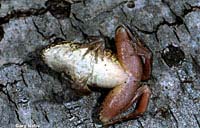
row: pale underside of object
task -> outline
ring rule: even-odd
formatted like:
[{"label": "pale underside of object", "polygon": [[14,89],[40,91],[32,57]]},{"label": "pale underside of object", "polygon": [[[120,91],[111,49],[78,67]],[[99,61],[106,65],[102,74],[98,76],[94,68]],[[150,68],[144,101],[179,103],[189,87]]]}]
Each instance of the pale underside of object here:
[{"label": "pale underside of object", "polygon": [[[59,72],[63,72],[66,74],[71,76],[72,80],[76,83],[84,83],[84,85],[97,86],[97,87],[108,88],[112,88],[123,83],[128,79],[129,75],[128,73],[124,71],[124,70],[117,60],[118,59],[114,56],[110,57],[105,55],[102,53],[97,53],[97,55],[94,54],[96,54],[94,50],[90,50],[88,53],[88,47],[77,48],[79,44],[66,42],[66,43],[51,46],[43,50],[42,55],[43,58],[45,62],[48,66],[54,70]],[[105,50],[104,53],[106,52]]]}]

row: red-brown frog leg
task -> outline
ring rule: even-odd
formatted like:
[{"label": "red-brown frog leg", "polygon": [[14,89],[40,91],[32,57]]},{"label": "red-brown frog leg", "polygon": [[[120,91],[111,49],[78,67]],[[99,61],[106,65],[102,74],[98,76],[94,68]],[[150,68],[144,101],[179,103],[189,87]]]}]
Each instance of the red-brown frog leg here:
[{"label": "red-brown frog leg", "polygon": [[132,33],[127,26],[126,26],[122,24],[122,25],[126,30],[131,40],[133,45],[134,45],[134,48],[137,54],[142,57],[143,61],[143,71],[142,80],[148,80],[150,77],[152,66],[152,59],[153,61],[152,53],[148,48],[144,46],[144,43],[135,36]]},{"label": "red-brown frog leg", "polygon": [[141,56],[143,61],[143,74],[141,79],[144,80],[148,80],[150,78],[152,67],[152,60],[153,60],[151,51],[145,47],[137,44],[139,44],[138,42],[141,40],[137,40],[139,41],[135,43],[135,47],[137,54]]},{"label": "red-brown frog leg", "polygon": [[[132,41],[128,34],[126,29],[122,26],[120,26],[116,31],[116,40],[117,55],[118,59],[122,66],[129,75],[129,77],[125,83],[121,85],[116,86],[113,90],[110,91],[102,105],[102,109],[100,113],[100,120],[105,124],[112,124],[130,117],[131,118],[135,118],[141,115],[146,110],[148,103],[148,102],[150,95],[150,91],[147,86],[139,88],[139,84],[141,80],[143,73],[143,69],[142,71],[143,65],[140,57],[137,53],[132,45]],[[128,117],[122,117],[112,121],[112,119],[124,111],[134,103],[136,99],[138,99],[140,96],[140,101],[137,102],[138,106],[134,112],[129,114]]]},{"label": "red-brown frog leg", "polygon": [[131,113],[129,113],[129,114],[119,118],[115,119],[112,120],[104,123],[104,125],[108,126],[110,125],[124,121],[130,120],[131,119],[135,119],[143,115],[144,112],[146,111],[148,104],[151,93],[151,92],[148,86],[146,84],[145,86],[141,86],[136,92],[136,93],[130,102],[130,103],[124,108],[127,109],[132,106],[132,105],[135,101],[139,100],[136,105],[136,106],[135,110]]}]

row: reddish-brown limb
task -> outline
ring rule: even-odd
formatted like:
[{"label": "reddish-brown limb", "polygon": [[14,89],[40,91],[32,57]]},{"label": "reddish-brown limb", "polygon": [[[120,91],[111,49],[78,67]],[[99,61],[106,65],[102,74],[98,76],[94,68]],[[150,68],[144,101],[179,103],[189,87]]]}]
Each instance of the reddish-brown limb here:
[{"label": "reddish-brown limb", "polygon": [[[142,58],[143,62],[143,74],[141,79],[144,80],[146,80],[150,78],[151,71],[152,61],[153,60],[151,51],[146,47],[145,47],[143,42],[133,35],[132,33],[127,26],[122,24],[123,25],[119,26],[117,30],[116,31],[116,37],[119,37],[115,39],[117,40],[116,41],[120,43],[118,43],[119,45],[116,44],[116,45],[121,48],[117,48],[119,49],[123,49],[129,51],[127,50],[132,51],[128,49],[132,49],[130,47],[134,47],[135,54],[139,55]],[[122,44],[123,41],[129,42],[129,46],[128,45],[124,43]],[[122,29],[125,31],[124,33],[122,30]],[[126,45],[126,47],[125,47],[122,45]],[[121,26],[121,29],[118,29],[120,28]],[[118,39],[120,41],[117,41]],[[120,58],[119,56],[118,58]],[[120,31],[121,30],[121,33]]]},{"label": "reddish-brown limb", "polygon": [[142,62],[140,56],[139,57],[136,50],[135,52],[131,38],[130,38],[128,33],[125,27],[120,26],[122,27],[118,27],[116,31],[115,40],[117,52],[117,57],[120,63],[125,70],[126,71],[130,72],[137,81],[140,81],[142,76],[143,70]]},{"label": "reddish-brown limb", "polygon": [[120,63],[124,69],[130,76],[125,83],[122,84],[117,86],[112,90],[109,93],[105,99],[102,105],[102,109],[100,113],[100,120],[105,123],[107,122],[121,113],[121,112],[126,110],[128,105],[134,96],[135,92],[139,86],[139,81],[141,80],[142,70],[142,66],[141,59],[137,56],[139,55],[135,54],[134,50],[130,43],[131,40],[130,39],[124,27],[119,27],[116,32],[115,42],[116,44],[117,52],[117,56]]},{"label": "reddish-brown limb", "polygon": [[[129,104],[134,96],[136,90],[137,90],[139,82],[134,81],[134,79],[133,78],[129,78],[129,80],[127,80],[127,82],[114,88],[114,89],[110,91],[108,95],[106,97],[101,107],[100,118],[100,120],[104,123],[108,122],[112,119],[118,115],[122,112],[126,110],[129,105]],[[136,86],[133,86],[134,85]]]},{"label": "reddish-brown limb", "polygon": [[[117,56],[118,60],[124,69],[129,75],[129,77],[126,82],[122,84],[115,87],[114,89],[110,91],[102,105],[102,109],[100,113],[100,120],[105,124],[113,124],[118,122],[121,121],[130,119],[135,118],[142,115],[145,111],[147,107],[150,95],[150,91],[147,85],[140,88],[139,87],[139,83],[141,79],[145,79],[149,78],[151,70],[151,55],[147,49],[141,44],[137,42],[133,42],[132,37],[133,39],[133,34],[131,39],[130,32],[126,27],[121,26],[119,27],[118,27],[116,31],[115,40],[117,52]],[[116,117],[118,115],[129,108],[140,96],[141,98],[139,102],[138,100],[137,106],[135,111],[126,116],[117,119],[112,121],[112,119]],[[144,57],[144,62],[142,62],[142,58],[140,57]],[[143,74],[144,72],[145,76],[143,78]]]},{"label": "reddish-brown limb", "polygon": [[151,93],[151,92],[148,86],[146,85],[141,87],[137,90],[137,91],[135,95],[132,99],[128,106],[127,105],[128,109],[137,99],[138,101],[136,107],[136,109],[131,113],[125,116],[121,117],[117,119],[112,120],[106,123],[103,124],[106,125],[110,125],[115,124],[120,122],[125,121],[132,119],[135,119],[143,115],[144,112],[146,111],[148,104]]},{"label": "reddish-brown limb", "polygon": [[145,47],[140,45],[139,46],[137,42],[135,46],[136,52],[140,57],[141,55],[141,57],[143,61],[143,71],[142,80],[148,80],[150,78],[152,67],[152,60],[153,60],[151,51]]}]

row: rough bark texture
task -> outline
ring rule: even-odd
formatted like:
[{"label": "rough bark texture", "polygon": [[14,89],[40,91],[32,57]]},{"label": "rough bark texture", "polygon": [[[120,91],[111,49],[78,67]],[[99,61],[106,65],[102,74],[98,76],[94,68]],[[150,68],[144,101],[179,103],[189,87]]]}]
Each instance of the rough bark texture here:
[{"label": "rough bark texture", "polygon": [[105,95],[100,92],[95,92],[88,96],[78,96],[66,81],[57,73],[49,69],[41,63],[38,57],[38,51],[42,47],[57,40],[69,40],[84,41],[87,35],[92,36],[98,36],[100,31],[111,39],[114,37],[115,28],[121,23],[127,24],[131,27],[153,52],[153,69],[151,78],[148,82],[152,91],[152,95],[147,112],[140,118],[112,126],[118,128],[122,127],[133,128],[195,128],[200,127],[200,0],[137,0],[133,1],[107,0],[64,0],[4,0],[0,0],[0,116],[0,127],[15,127],[15,125],[37,125],[43,128],[56,127],[101,127],[100,123],[97,119],[98,112],[97,111],[102,100],[101,95]]}]

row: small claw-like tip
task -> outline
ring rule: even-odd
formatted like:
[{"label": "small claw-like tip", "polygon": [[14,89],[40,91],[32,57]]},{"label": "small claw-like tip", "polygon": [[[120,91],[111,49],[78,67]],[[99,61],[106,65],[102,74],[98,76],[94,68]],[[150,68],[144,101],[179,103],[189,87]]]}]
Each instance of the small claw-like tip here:
[{"label": "small claw-like tip", "polygon": [[121,24],[121,25],[117,27],[116,32],[116,38],[119,37],[126,39],[132,40],[133,42],[137,42],[137,40],[134,34],[132,33],[130,29],[127,25]]},{"label": "small claw-like tip", "polygon": [[107,118],[103,117],[101,118],[100,119],[103,124],[104,124],[108,122],[110,120]]},{"label": "small claw-like tip", "polygon": [[121,25],[119,26],[118,26],[116,30],[116,34],[126,33],[127,32],[125,27]]},{"label": "small claw-like tip", "polygon": [[109,118],[108,118],[104,116],[103,115],[102,110],[99,115],[99,118],[100,120],[103,124],[109,121]]},{"label": "small claw-like tip", "polygon": [[121,26],[120,26],[116,29],[115,38],[115,39],[119,41],[120,42],[125,40],[129,40],[129,36],[125,27]]}]

